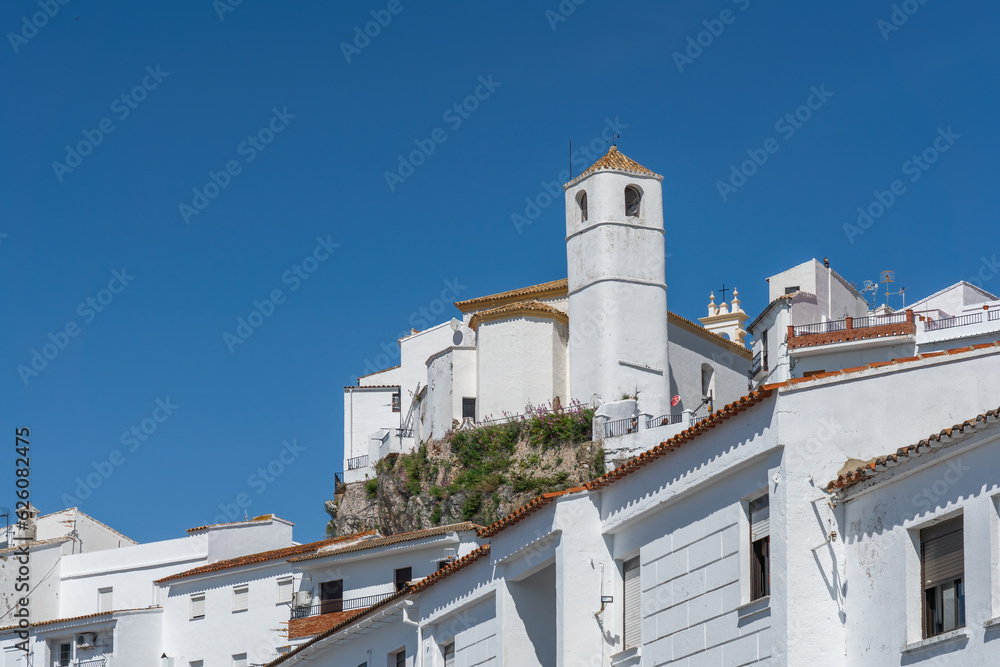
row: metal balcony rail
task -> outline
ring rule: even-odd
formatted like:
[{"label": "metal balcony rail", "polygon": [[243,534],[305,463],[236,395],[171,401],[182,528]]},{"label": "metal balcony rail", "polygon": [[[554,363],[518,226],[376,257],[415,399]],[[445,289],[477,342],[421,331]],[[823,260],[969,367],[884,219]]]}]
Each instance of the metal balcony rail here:
[{"label": "metal balcony rail", "polygon": [[396,594],[391,592],[349,599],[335,599],[316,601],[308,606],[292,607],[291,618],[297,619],[332,613],[368,608]]},{"label": "metal balcony rail", "polygon": [[638,431],[638,417],[628,417],[626,418],[609,421],[604,424],[604,431],[605,437],[615,437]]},{"label": "metal balcony rail", "polygon": [[758,352],[754,357],[752,362],[751,373],[751,377],[755,376],[761,371],[763,366],[762,361],[762,352]]},{"label": "metal balcony rail", "polygon": [[676,424],[681,422],[684,416],[680,414],[665,414],[647,420],[646,425],[647,429],[655,428],[660,426]]},{"label": "metal balcony rail", "polygon": [[878,315],[853,318],[853,328],[857,329],[884,325],[906,323],[906,311],[885,315]]},{"label": "metal balcony rail", "polygon": [[709,419],[710,415],[699,417],[692,417],[689,423],[691,427],[705,420]]},{"label": "metal balcony rail", "polygon": [[995,310],[990,310],[988,314],[988,321],[1000,320],[1000,309]]},{"label": "metal balcony rail", "polygon": [[973,314],[948,318],[937,320],[928,320],[926,324],[927,331],[933,331],[945,329],[972,324],[978,323],[982,322],[982,313],[973,313]]},{"label": "metal balcony rail", "polygon": [[368,466],[368,455],[363,455],[361,456],[355,457],[348,459],[347,470],[354,470],[366,467]]},{"label": "metal balcony rail", "polygon": [[846,320],[835,320],[811,324],[801,325],[793,327],[794,336],[813,334],[817,334],[834,332],[846,330],[847,326]]},{"label": "metal balcony rail", "polygon": [[400,429],[396,429],[396,438],[413,438],[413,428],[402,428]]},{"label": "metal balcony rail", "polygon": [[83,660],[79,660],[73,663],[72,662],[73,667],[104,667],[107,661],[103,656],[98,658],[94,658]]}]

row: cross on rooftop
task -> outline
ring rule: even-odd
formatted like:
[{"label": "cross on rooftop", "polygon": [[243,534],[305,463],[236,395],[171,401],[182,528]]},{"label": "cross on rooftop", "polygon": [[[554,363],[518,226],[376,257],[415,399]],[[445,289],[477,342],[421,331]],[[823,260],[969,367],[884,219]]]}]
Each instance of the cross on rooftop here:
[{"label": "cross on rooftop", "polygon": [[616,142],[617,138],[620,138],[620,133],[613,135],[611,139],[607,140],[606,139],[606,143],[612,143],[612,145],[616,146]]},{"label": "cross on rooftop", "polygon": [[721,298],[720,302],[723,303],[725,302],[725,295],[727,291],[731,291],[727,288],[726,288],[724,282],[723,285],[721,289],[719,290],[721,294]]}]

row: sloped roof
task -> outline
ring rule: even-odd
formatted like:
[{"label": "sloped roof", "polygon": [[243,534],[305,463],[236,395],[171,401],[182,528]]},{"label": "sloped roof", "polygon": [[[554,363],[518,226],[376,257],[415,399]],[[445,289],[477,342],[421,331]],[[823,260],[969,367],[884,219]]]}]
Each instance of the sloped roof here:
[{"label": "sloped roof", "polygon": [[483,527],[470,521],[449,525],[369,539],[341,548],[322,550],[315,553],[290,559],[290,562],[299,562],[351,553],[404,542],[413,541],[430,537],[444,535],[451,532],[458,532],[477,531]]},{"label": "sloped roof", "polygon": [[375,529],[364,532],[298,545],[218,561],[159,579],[154,583],[161,583],[231,568],[255,564],[302,555],[330,545],[348,542],[352,540],[359,540],[376,533]]},{"label": "sloped roof", "polygon": [[212,528],[227,526],[233,526],[242,524],[249,525],[255,523],[266,522],[276,520],[290,524],[292,523],[272,514],[266,514],[251,519],[247,521],[239,521],[205,525],[187,529],[188,534]]},{"label": "sloped roof", "polygon": [[474,332],[481,323],[492,321],[509,319],[520,316],[548,318],[568,325],[568,315],[563,311],[538,301],[526,301],[475,312],[470,319],[469,326]]},{"label": "sloped roof", "polygon": [[564,278],[559,280],[552,281],[499,293],[455,302],[456,308],[464,313],[487,309],[525,300],[525,297],[531,297],[535,299],[549,297],[562,297],[568,295],[568,280]]},{"label": "sloped roof", "polygon": [[624,155],[613,144],[606,154],[578,176],[565,185],[564,189],[572,186],[595,172],[604,170],[624,172],[653,177],[662,181],[662,176],[650,170]]},{"label": "sloped roof", "polygon": [[896,452],[875,458],[861,466],[846,471],[827,484],[827,492],[834,492],[847,489],[878,474],[921,455],[926,450],[938,448],[945,444],[943,440],[956,438],[968,430],[995,423],[1000,419],[1000,407],[978,415],[962,423],[944,429],[908,446],[897,449]]}]

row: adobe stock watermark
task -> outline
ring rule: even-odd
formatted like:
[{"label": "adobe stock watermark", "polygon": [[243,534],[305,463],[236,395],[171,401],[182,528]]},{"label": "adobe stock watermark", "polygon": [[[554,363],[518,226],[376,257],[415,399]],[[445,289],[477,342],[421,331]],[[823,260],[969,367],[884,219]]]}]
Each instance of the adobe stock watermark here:
[{"label": "adobe stock watermark", "polygon": [[[186,225],[190,223],[192,216],[200,215],[209,205],[231,183],[233,178],[241,173],[243,168],[238,159],[230,159],[219,172],[210,170],[205,184],[200,188],[193,188],[193,197],[190,204],[182,202],[178,206],[179,212]],[[297,115],[288,112],[286,106],[279,111],[275,106],[272,110],[272,116],[262,128],[238,144],[235,150],[238,156],[243,156],[245,163],[250,164],[274,140],[276,135],[282,132]]]},{"label": "adobe stock watermark", "polygon": [[[69,344],[70,340],[80,334],[83,329],[76,319],[71,319],[54,333],[48,332],[48,342],[43,343],[40,348],[31,348],[29,364],[18,364],[16,370],[24,385],[28,386],[29,382],[49,366]],[[116,295],[122,293],[135,277],[127,272],[123,266],[121,270],[113,270],[106,288],[100,290],[93,296],[89,296],[78,304],[75,311],[85,324],[89,324],[114,301]]]},{"label": "adobe stock watermark", "polygon": [[[511,221],[518,234],[523,233],[523,228],[532,224],[553,203],[562,203],[564,199],[563,184],[569,181],[572,175],[570,169],[559,171],[554,181],[540,181],[541,190],[534,196],[525,198],[525,207],[521,213],[511,213]],[[571,154],[571,166],[583,170],[590,166],[606,152],[608,143],[623,130],[629,128],[617,115],[614,119],[606,118],[601,134],[579,148],[573,150]]]},{"label": "adobe stock watermark", "polygon": [[[422,330],[433,325],[439,316],[443,314],[464,291],[468,289],[467,285],[461,284],[457,277],[453,279],[447,279],[443,281],[443,287],[438,298],[433,299],[427,304],[412,312],[408,318],[408,322],[412,328]],[[350,377],[346,384],[352,386],[357,378],[384,370],[400,358],[400,350],[399,339],[410,336],[412,331],[408,329],[399,333],[391,343],[384,342],[379,345],[384,352],[364,360],[364,367],[361,373]]]},{"label": "adobe stock watermark", "polygon": [[[65,145],[66,153],[63,162],[53,161],[51,165],[57,180],[61,183],[66,175],[71,173],[82,164],[84,158],[92,154],[97,146],[117,128],[110,117],[103,117],[93,130],[82,129],[83,138],[74,145]],[[165,78],[169,77],[169,72],[162,72],[159,63],[155,68],[147,66],[145,75],[135,86],[112,101],[109,109],[120,121],[124,121],[139,104],[146,100],[149,93],[158,88]]]},{"label": "adobe stock watermark", "polygon": [[236,8],[242,4],[243,0],[213,0],[212,6],[221,22],[224,21],[227,13],[234,12]]},{"label": "adobe stock watermark", "polygon": [[20,29],[18,33],[8,32],[7,37],[15,54],[19,53],[20,48],[37,35],[39,30],[47,25],[59,13],[61,6],[68,4],[71,0],[39,0],[37,4],[43,10],[33,13],[30,18],[26,16],[22,16]]},{"label": "adobe stock watermark", "polygon": [[[448,140],[448,134],[443,128],[439,127],[431,131],[426,139],[414,139],[415,148],[405,156],[399,153],[396,171],[384,171],[384,177],[391,193],[395,191],[396,187],[414,174],[416,169],[425,163],[426,159],[435,152],[438,145]],[[457,131],[479,107],[482,102],[490,98],[497,88],[502,87],[502,82],[494,81],[492,73],[485,77],[479,76],[477,85],[472,94],[446,108],[442,115],[442,119],[453,131]]]},{"label": "adobe stock watermark", "polygon": [[[247,477],[246,486],[257,496],[262,495],[273,482],[284,473],[286,469],[296,462],[301,454],[307,448],[298,445],[296,439],[292,437],[291,442],[287,440],[282,441],[282,447],[276,457],[263,466],[259,467]],[[253,503],[253,497],[246,491],[241,491],[233,497],[233,501],[218,504],[222,513],[216,516],[210,523],[214,524],[241,520],[245,512]]]},{"label": "adobe stock watermark", "polygon": [[363,27],[359,24],[354,27],[353,39],[351,43],[342,41],[339,45],[347,63],[350,64],[354,56],[358,55],[371,44],[371,41],[380,35],[383,29],[389,26],[395,16],[403,12],[405,5],[399,0],[389,0],[385,9],[371,10],[370,14],[373,20],[366,22]]},{"label": "adobe stock watermark", "polygon": [[[285,303],[286,295],[282,289],[274,288],[263,301],[253,300],[253,307],[246,317],[240,316],[236,318],[235,332],[231,333],[227,331],[222,334],[222,339],[231,355],[238,345],[245,343],[264,322],[274,314],[277,308]],[[281,283],[290,286],[287,291],[295,292],[309,279],[340,245],[332,241],[329,234],[326,238],[318,237],[313,252],[281,274]]]},{"label": "adobe stock watermark", "polygon": [[911,503],[920,512],[929,512],[939,503],[947,500],[946,495],[951,487],[958,483],[972,468],[962,463],[961,457],[948,461],[942,477],[930,485],[923,488],[911,497]]},{"label": "adobe stock watermark", "polygon": [[966,279],[966,281],[982,289],[985,284],[1000,274],[1000,263],[997,259],[996,254],[993,254],[991,258],[987,258],[985,255],[981,257],[981,264],[975,275]]},{"label": "adobe stock watermark", "polygon": [[[727,202],[730,196],[734,194],[767,162],[771,155],[777,153],[781,146],[773,136],[764,141],[761,148],[749,148],[745,151],[749,158],[738,165],[732,163],[730,176],[727,181],[717,181],[717,189],[723,201]],[[825,83],[818,87],[811,85],[809,95],[804,104],[779,118],[774,125],[775,130],[788,142],[812,117],[814,113],[822,108],[834,94],[825,88]]]},{"label": "adobe stock watermark", "polygon": [[912,18],[928,0],[905,0],[901,3],[892,5],[888,20],[880,18],[876,23],[876,25],[883,37],[884,41],[888,41],[891,34],[898,31]]},{"label": "adobe stock watermark", "polygon": [[587,0],[561,0],[555,11],[547,9],[544,15],[552,31],[556,30],[560,23],[567,21],[570,16],[575,12],[577,7],[583,4]]},{"label": "adobe stock watermark", "polygon": [[[693,36],[687,36],[687,45],[683,54],[676,50],[672,55],[675,65],[680,73],[683,73],[685,66],[693,64],[723,33],[727,25],[732,25],[738,15],[733,10],[726,8],[721,11],[716,19],[705,20],[701,23],[706,29]],[[745,11],[750,5],[750,0],[731,0],[731,2],[739,7],[740,11]]]},{"label": "adobe stock watermark", "polygon": [[[62,494],[60,501],[66,507],[78,506],[86,500],[112,476],[117,468],[125,463],[126,457],[122,450],[115,449],[103,460],[90,462],[94,472],[89,472],[82,477],[76,477],[75,495],[66,493]],[[169,419],[180,406],[172,402],[169,396],[164,399],[156,399],[154,407],[149,416],[121,434],[120,441],[127,449],[127,453],[133,453],[157,431],[160,425]]]},{"label": "adobe stock watermark", "polygon": [[[862,235],[894,205],[899,198],[907,192],[907,187],[902,179],[895,179],[889,185],[888,189],[883,191],[877,189],[873,192],[874,200],[868,204],[857,208],[856,224],[844,223],[843,228],[850,243],[854,244],[857,237]],[[909,177],[909,182],[915,182],[938,161],[942,153],[947,152],[961,136],[952,130],[952,125],[946,129],[938,127],[937,135],[930,146],[904,162],[901,167],[902,174]]]}]

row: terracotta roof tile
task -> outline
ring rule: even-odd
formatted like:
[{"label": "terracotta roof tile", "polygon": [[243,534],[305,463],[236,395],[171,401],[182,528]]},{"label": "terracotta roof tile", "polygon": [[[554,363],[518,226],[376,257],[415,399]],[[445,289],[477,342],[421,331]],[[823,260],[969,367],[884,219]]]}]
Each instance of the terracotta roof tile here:
[{"label": "terracotta roof tile", "polygon": [[624,155],[613,144],[608,152],[587,169],[568,183],[564,185],[564,189],[571,187],[588,176],[598,171],[604,170],[619,171],[653,177],[662,181],[662,176],[650,170]]},{"label": "terracotta roof tile", "polygon": [[351,553],[404,542],[442,535],[452,532],[476,531],[483,528],[477,524],[469,522],[454,524],[364,540],[346,547],[329,550],[322,550],[315,553],[290,559],[290,562],[299,562]]},{"label": "terracotta roof tile", "polygon": [[566,278],[544,283],[462,301],[455,302],[456,308],[465,313],[487,308],[493,308],[510,303],[525,300],[524,297],[542,298],[547,297],[565,297],[568,293],[568,282]]},{"label": "terracotta roof tile", "polygon": [[1000,407],[977,416],[962,423],[941,430],[916,443],[898,449],[893,453],[877,457],[862,465],[841,474],[835,479],[829,482],[826,488],[828,492],[834,492],[846,489],[874,476],[888,468],[893,467],[909,459],[911,455],[919,455],[928,449],[936,449],[943,445],[942,440],[946,438],[952,438],[968,429],[1000,420]]},{"label": "terracotta roof tile", "polygon": [[[54,619],[32,623],[29,626],[36,628],[62,623],[101,618],[99,617],[110,617],[116,614],[139,611],[148,611],[162,609],[158,606],[152,606],[154,607],[125,609],[101,612],[77,616]],[[4,632],[18,628],[18,625],[9,625],[0,628],[0,632]]]},{"label": "terracotta roof tile", "polygon": [[311,552],[330,545],[362,539],[377,532],[373,530],[310,543],[282,548],[219,561],[156,580],[156,583],[161,583],[231,568],[261,563],[274,560],[290,558]]},{"label": "terracotta roof tile", "polygon": [[188,529],[186,532],[191,533],[217,527],[244,524],[251,524],[255,522],[260,522],[269,521],[275,519],[284,520],[279,518],[272,514],[257,516],[247,521],[239,521],[205,525]]},{"label": "terracotta roof tile", "polygon": [[509,319],[521,316],[529,316],[542,317],[554,320],[568,325],[568,315],[563,311],[538,301],[526,301],[506,305],[495,308],[475,312],[470,319],[469,326],[473,331],[477,330],[479,324],[492,321]]}]

